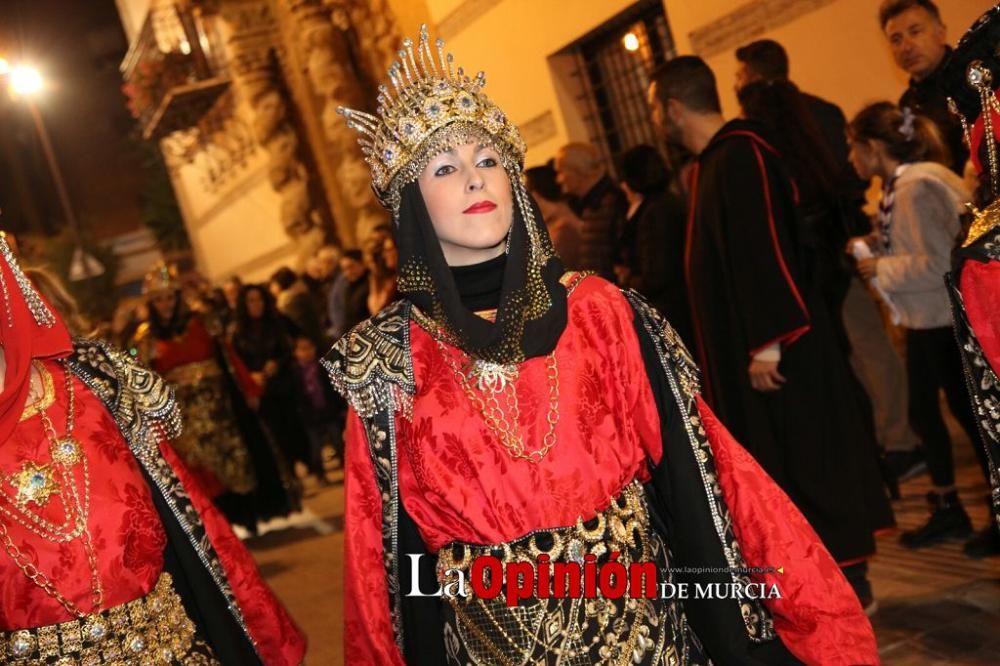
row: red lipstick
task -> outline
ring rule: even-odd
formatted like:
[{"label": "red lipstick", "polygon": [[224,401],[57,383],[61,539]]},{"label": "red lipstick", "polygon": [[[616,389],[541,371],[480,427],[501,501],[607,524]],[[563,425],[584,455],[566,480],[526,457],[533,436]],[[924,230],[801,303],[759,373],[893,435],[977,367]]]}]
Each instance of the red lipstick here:
[{"label": "red lipstick", "polygon": [[489,212],[494,210],[497,206],[494,202],[483,200],[472,205],[463,211],[464,214],[476,214]]}]

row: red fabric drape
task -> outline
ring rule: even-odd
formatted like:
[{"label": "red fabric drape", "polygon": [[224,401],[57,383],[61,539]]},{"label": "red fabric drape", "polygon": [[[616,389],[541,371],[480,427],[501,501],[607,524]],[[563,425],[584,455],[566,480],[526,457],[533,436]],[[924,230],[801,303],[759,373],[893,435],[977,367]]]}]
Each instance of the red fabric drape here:
[{"label": "red fabric drape", "polygon": [[699,397],[698,408],[712,448],[724,496],[733,518],[735,533],[749,567],[784,567],[784,572],[757,575],[754,582],[777,585],[783,598],[763,600],[773,615],[776,630],[788,649],[800,660],[812,666],[852,666],[880,664],[874,632],[856,596],[837,565],[812,528],[787,496],[718,420],[704,401]]},{"label": "red fabric drape", "polygon": [[12,265],[4,257],[13,255],[5,237],[0,233],[0,302],[0,344],[6,364],[3,389],[0,393],[0,443],[7,441],[14,430],[22,413],[30,387],[31,363],[33,359],[59,358],[68,355],[72,348],[71,338],[63,322],[52,308],[48,308],[55,320],[52,326],[38,324],[30,310],[18,281],[18,276],[24,279],[16,262]]},{"label": "red fabric drape", "polygon": [[960,289],[965,304],[967,317],[989,363],[994,372],[1000,372],[1000,261],[993,261],[986,263],[980,263],[976,261],[965,261],[961,272]]},{"label": "red fabric drape", "polygon": [[219,556],[224,571],[243,614],[248,629],[266,666],[293,666],[302,663],[306,648],[306,639],[284,607],[264,581],[251,555],[234,533],[225,518],[200,488],[176,453],[164,440],[159,447],[164,459],[171,465],[200,515],[209,539]]},{"label": "red fabric drape", "polygon": [[[163,566],[163,550],[166,538],[144,478],[115,421],[102,402],[79,379],[74,379],[75,418],[74,434],[88,463],[90,482],[90,510],[88,527],[97,557],[98,569],[104,589],[104,608],[119,605],[151,592]],[[54,580],[57,590],[86,612],[91,610],[90,571],[83,546],[79,539],[61,544],[45,540],[4,516],[3,521],[16,545],[48,576]],[[19,571],[12,559],[0,552],[0,629],[8,630],[53,624],[73,619],[67,610]],[[40,418],[36,415],[21,422],[0,448],[0,470],[11,474],[28,461],[46,463],[52,458]],[[64,432],[67,406],[64,369],[51,360],[45,364],[53,376],[56,400],[46,411],[59,433]],[[52,496],[44,507],[29,506],[34,511],[59,525],[66,519],[58,496]],[[78,465],[75,478],[78,488],[83,489],[82,469]],[[12,496],[13,488],[4,482],[4,494]]]}]

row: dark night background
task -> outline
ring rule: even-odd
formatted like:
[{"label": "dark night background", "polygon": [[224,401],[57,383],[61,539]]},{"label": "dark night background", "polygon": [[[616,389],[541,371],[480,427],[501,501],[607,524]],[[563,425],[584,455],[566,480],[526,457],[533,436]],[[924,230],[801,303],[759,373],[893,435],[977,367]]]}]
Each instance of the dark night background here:
[{"label": "dark night background", "polygon": [[[47,128],[84,236],[93,243],[138,228],[140,217],[140,194],[144,178],[140,145],[135,139],[137,128],[126,107],[119,66],[128,48],[114,0],[0,0],[0,55],[14,65],[25,62],[39,69],[46,84],[35,101]],[[53,234],[65,224],[64,216],[25,101],[11,96],[3,79],[0,102],[0,227],[9,231]]]}]

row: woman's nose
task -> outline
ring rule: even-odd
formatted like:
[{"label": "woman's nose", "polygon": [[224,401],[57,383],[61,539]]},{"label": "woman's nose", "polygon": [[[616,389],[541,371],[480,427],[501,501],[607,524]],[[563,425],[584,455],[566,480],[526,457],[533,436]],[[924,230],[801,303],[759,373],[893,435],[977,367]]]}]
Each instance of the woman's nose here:
[{"label": "woman's nose", "polygon": [[468,179],[466,187],[467,191],[471,192],[479,190],[483,188],[484,182],[481,176],[477,173],[473,172],[473,175]]}]

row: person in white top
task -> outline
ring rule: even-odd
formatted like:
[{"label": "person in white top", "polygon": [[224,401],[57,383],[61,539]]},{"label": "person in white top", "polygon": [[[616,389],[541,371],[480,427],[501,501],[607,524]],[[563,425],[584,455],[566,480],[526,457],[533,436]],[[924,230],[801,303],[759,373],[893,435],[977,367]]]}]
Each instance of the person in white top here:
[{"label": "person in white top", "polygon": [[861,178],[879,177],[884,184],[876,229],[870,236],[850,240],[849,247],[860,240],[870,246],[872,257],[858,259],[857,270],[866,281],[874,278],[905,331],[910,423],[925,445],[929,470],[935,489],[930,495],[932,515],[925,525],[901,534],[902,544],[915,549],[971,534],[971,523],[956,493],[951,442],[938,399],[938,391],[943,388],[951,411],[975,445],[977,454],[982,454],[974,418],[964,387],[959,353],[951,328],[951,313],[944,277],[950,267],[950,256],[960,234],[964,203],[972,198],[963,181],[946,167],[948,154],[936,126],[925,118],[885,101],[868,106],[858,113],[848,127],[851,161]]}]

